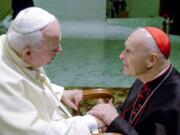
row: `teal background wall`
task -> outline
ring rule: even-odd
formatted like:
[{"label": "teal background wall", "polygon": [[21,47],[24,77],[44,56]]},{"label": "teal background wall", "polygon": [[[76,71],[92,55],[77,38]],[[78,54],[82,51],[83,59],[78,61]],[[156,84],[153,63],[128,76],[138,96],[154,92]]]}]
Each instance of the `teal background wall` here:
[{"label": "teal background wall", "polygon": [[[105,20],[106,18],[106,6],[107,0],[34,0],[35,5],[44,8],[48,10],[57,16],[60,16],[62,21],[63,20]],[[158,0],[126,0],[127,2],[127,10],[129,13],[129,17],[155,17],[159,15],[159,9],[160,1]],[[0,0],[0,20],[5,17],[5,16],[11,9],[11,0]]]},{"label": "teal background wall", "polygon": [[57,16],[61,18],[61,20],[98,20],[105,20],[106,16],[105,17],[106,11],[106,0],[34,0],[35,5],[47,9],[51,12],[55,14]]},{"label": "teal background wall", "polygon": [[[122,71],[123,69],[122,62],[119,58],[119,53],[123,50],[124,46],[124,42],[127,37],[136,27],[143,26],[152,26],[161,27],[162,22],[162,18],[158,17],[154,17],[148,18],[151,16],[158,16],[159,10],[158,0],[127,0],[128,9],[130,17],[135,17],[137,18],[115,19],[105,19],[106,9],[106,0],[34,0],[35,5],[43,8],[54,14],[59,19],[61,24],[62,38],[62,42],[63,52],[57,56],[57,58],[49,65],[45,67],[47,73],[51,80],[56,83],[66,87],[130,87],[134,79],[123,75]],[[180,56],[179,50],[180,51],[180,36],[171,36],[172,42],[172,52],[171,61],[179,71],[180,69],[180,64],[179,60]],[[10,9],[10,0],[0,0],[0,13]]]},{"label": "teal background wall", "polygon": [[127,10],[129,13],[129,17],[154,17],[159,16],[159,10],[160,4],[160,0],[126,0],[127,2]]}]

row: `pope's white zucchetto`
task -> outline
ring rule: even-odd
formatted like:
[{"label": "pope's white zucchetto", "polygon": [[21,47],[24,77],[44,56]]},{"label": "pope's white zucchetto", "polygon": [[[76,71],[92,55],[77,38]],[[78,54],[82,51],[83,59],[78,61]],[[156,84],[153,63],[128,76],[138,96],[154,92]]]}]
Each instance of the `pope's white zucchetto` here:
[{"label": "pope's white zucchetto", "polygon": [[16,17],[12,23],[11,28],[13,31],[24,34],[34,32],[42,29],[47,26],[50,22],[54,21],[55,19],[54,15],[53,15],[46,11],[38,7],[29,7],[31,8],[27,8],[19,12],[19,13]]}]

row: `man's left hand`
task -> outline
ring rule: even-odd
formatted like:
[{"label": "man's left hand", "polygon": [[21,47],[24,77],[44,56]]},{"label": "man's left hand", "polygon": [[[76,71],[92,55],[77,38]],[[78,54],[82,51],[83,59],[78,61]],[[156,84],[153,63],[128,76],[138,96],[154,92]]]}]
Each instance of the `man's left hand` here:
[{"label": "man's left hand", "polygon": [[82,100],[83,94],[82,90],[65,90],[63,93],[62,100],[64,103],[75,110],[77,110],[77,108],[81,100]]}]

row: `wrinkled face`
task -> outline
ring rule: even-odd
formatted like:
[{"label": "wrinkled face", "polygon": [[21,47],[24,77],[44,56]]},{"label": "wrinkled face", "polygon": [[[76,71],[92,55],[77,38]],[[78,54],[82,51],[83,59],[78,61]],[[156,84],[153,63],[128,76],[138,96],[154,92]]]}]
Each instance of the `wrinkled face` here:
[{"label": "wrinkled face", "polygon": [[52,61],[53,60],[54,60],[58,52],[62,51],[59,38],[57,37],[53,37],[55,38],[49,38],[45,39],[43,45],[40,49],[36,50],[35,49],[33,54],[32,52],[33,65],[35,65],[35,67],[39,67],[44,66],[51,63]]},{"label": "wrinkled face", "polygon": [[43,37],[42,46],[39,48],[32,49],[31,55],[30,59],[31,58],[30,62],[29,62],[31,66],[36,67],[41,67],[51,63],[55,58],[58,52],[61,52],[62,50],[60,43],[61,42],[61,38],[59,24],[56,22],[52,22],[54,23],[49,24],[45,30],[43,30]]},{"label": "wrinkled face", "polygon": [[147,47],[146,46],[147,41],[146,41],[144,37],[144,33],[140,32],[134,32],[127,40],[125,43],[125,48],[121,54],[120,55],[120,59],[122,59],[124,65],[123,70],[124,74],[131,76],[137,77],[142,75],[147,72],[148,69],[147,69],[146,65],[149,51]]}]

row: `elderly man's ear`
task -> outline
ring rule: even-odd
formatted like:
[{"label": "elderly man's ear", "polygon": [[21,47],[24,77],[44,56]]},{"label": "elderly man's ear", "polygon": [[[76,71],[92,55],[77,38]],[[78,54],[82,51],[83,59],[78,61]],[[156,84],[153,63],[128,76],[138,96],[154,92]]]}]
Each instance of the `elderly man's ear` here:
[{"label": "elderly man's ear", "polygon": [[22,58],[26,61],[32,60],[31,59],[32,53],[32,49],[31,48],[27,48],[23,50],[22,54]]},{"label": "elderly man's ear", "polygon": [[146,67],[149,69],[153,67],[157,62],[159,57],[157,53],[152,53],[152,54],[148,56],[146,63]]}]

